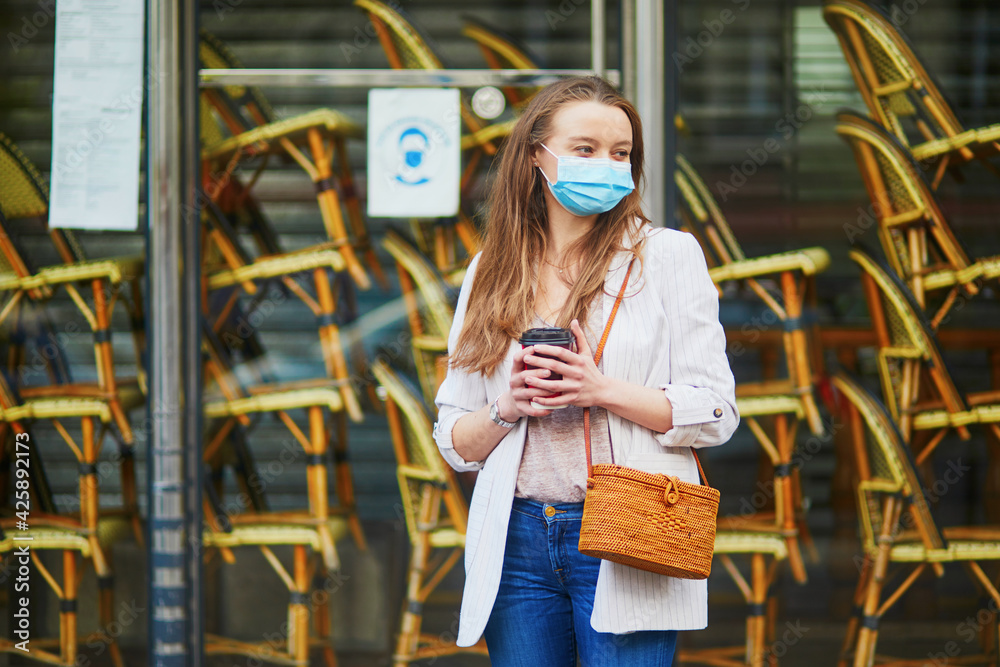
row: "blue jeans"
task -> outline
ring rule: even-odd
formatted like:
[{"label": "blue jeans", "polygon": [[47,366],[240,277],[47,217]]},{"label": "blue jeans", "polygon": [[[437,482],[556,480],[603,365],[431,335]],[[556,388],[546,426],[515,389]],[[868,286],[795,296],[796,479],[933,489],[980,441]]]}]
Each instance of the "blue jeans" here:
[{"label": "blue jeans", "polygon": [[548,504],[515,497],[510,517],[500,587],[484,634],[493,667],[576,667],[578,656],[582,667],[669,667],[672,663],[677,631],[645,631],[619,635],[594,631],[590,622],[601,559],[579,554],[578,547],[583,503]]}]

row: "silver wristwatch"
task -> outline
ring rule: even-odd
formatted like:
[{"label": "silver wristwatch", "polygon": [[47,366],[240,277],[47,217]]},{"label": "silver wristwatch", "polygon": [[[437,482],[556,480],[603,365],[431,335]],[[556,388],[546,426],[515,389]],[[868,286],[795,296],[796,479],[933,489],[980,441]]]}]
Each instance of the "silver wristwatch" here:
[{"label": "silver wristwatch", "polygon": [[492,403],[489,414],[492,421],[501,426],[508,429],[513,428],[516,424],[516,422],[509,422],[504,420],[500,417],[498,403],[500,396],[498,396],[496,400]]}]

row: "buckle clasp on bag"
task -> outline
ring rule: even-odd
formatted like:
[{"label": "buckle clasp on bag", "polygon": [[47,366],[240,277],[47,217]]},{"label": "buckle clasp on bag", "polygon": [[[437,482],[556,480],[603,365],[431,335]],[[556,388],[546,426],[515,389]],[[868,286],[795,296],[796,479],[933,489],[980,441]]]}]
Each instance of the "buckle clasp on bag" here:
[{"label": "buckle clasp on bag", "polygon": [[678,481],[676,477],[666,476],[666,482],[663,495],[665,504],[669,506],[676,504],[679,499],[679,492],[677,487]]}]

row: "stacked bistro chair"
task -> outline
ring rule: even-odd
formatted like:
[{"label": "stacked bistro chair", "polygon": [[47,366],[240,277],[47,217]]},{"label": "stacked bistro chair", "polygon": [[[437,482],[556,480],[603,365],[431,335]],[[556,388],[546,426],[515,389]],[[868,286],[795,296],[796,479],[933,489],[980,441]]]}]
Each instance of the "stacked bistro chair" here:
[{"label": "stacked bistro chair", "polygon": [[[377,0],[354,0],[354,4],[366,14],[374,27],[390,65],[393,69],[415,69],[438,70],[445,69],[440,58],[431,47],[432,42],[402,10]],[[472,221],[461,209],[454,225],[436,224],[427,230],[427,225],[415,224],[414,234],[426,254],[434,257],[435,265],[451,281],[460,279],[454,275],[462,266],[457,253],[456,236],[470,259],[478,250],[481,238]],[[460,147],[469,155],[461,177],[460,188],[462,198],[467,200],[475,183],[473,177],[483,157],[496,155],[499,143],[513,128],[513,121],[487,125],[478,119],[463,100],[461,104],[461,116],[464,132]]]},{"label": "stacked bistro chair", "polygon": [[823,0],[823,17],[837,36],[858,88],[872,116],[911,149],[915,160],[937,166],[932,188],[937,188],[946,169],[978,158],[993,172],[1000,175],[1000,171],[986,159],[1000,153],[1000,123],[981,128],[966,128],[959,120],[944,96],[914,52],[909,42],[884,11],[863,0]]},{"label": "stacked bistro chair", "polygon": [[[6,554],[18,545],[13,536],[32,536],[32,549],[63,551],[63,581],[59,582],[33,553],[33,561],[61,603],[59,639],[37,639],[40,659],[59,665],[75,665],[78,645],[76,595],[80,575],[78,555],[92,561],[99,583],[99,622],[106,627],[113,611],[112,570],[106,553],[112,542],[127,533],[130,525],[140,543],[143,529],[139,518],[132,447],[135,439],[128,412],[144,403],[145,379],[141,371],[144,348],[140,278],[144,270],[141,259],[112,259],[87,261],[78,240],[67,230],[49,230],[50,253],[62,263],[36,269],[26,254],[17,232],[33,223],[46,223],[49,191],[39,172],[8,138],[0,134],[0,324],[4,329],[7,374],[0,388],[0,417],[5,435],[13,435],[15,458],[17,436],[27,434],[37,422],[48,421],[75,457],[79,467],[79,513],[59,515],[45,484],[40,453],[33,452],[32,464],[40,467],[33,480],[42,483],[35,491],[41,513],[32,513],[29,531],[20,530],[14,517],[0,518],[0,529],[5,533],[0,550]],[[66,337],[85,334],[67,326],[63,332],[55,330],[54,298],[65,293],[93,336],[94,382],[75,381],[61,341]],[[124,506],[117,512],[100,506],[97,463],[108,434],[118,441],[118,460]],[[119,303],[129,312],[138,370],[136,379],[122,379],[116,372],[112,343],[114,311]],[[83,641],[99,639],[109,646],[113,660],[120,665],[118,647],[107,633],[99,632]],[[78,436],[67,424],[80,420]],[[17,650],[5,643],[0,651]]]},{"label": "stacked bistro chair", "polygon": [[[738,280],[758,296],[784,326],[783,343],[789,377],[737,384],[737,402],[742,420],[749,426],[773,470],[774,509],[719,518],[715,552],[749,604],[746,642],[744,646],[681,651],[678,658],[683,662],[717,665],[761,665],[767,659],[766,637],[770,635],[775,618],[768,608],[778,564],[787,561],[794,578],[801,583],[807,579],[800,542],[814,550],[805,520],[799,472],[795,463],[795,442],[799,423],[804,420],[813,433],[822,434],[823,426],[813,392],[818,361],[802,318],[814,292],[813,277],[829,265],[829,255],[819,247],[750,259],[746,258],[719,207],[700,176],[683,156],[678,155],[675,179],[679,193],[679,214],[684,228],[695,235],[705,252],[711,277],[717,285]],[[749,583],[732,561],[734,555],[750,556],[751,577]],[[769,288],[768,278],[776,275],[781,290]]]},{"label": "stacked bistro chair", "polygon": [[[833,378],[834,386],[846,400],[847,416],[853,438],[858,479],[857,500],[864,554],[854,601],[862,615],[851,619],[839,661],[839,666],[869,667],[877,663],[883,665],[923,665],[926,659],[894,659],[876,652],[880,620],[928,568],[941,577],[946,563],[961,563],[995,610],[1000,603],[1000,597],[993,579],[985,573],[981,563],[1000,561],[1000,526],[939,527],[932,516],[911,451],[896,426],[896,420],[877,399],[856,381],[842,373]],[[998,664],[996,613],[979,633],[987,655],[975,656],[962,655],[954,660],[956,664]],[[908,569],[909,573],[890,595],[884,588],[891,577]]]},{"label": "stacked bistro chair", "polygon": [[[491,69],[512,69],[529,70],[542,69],[544,66],[541,59],[519,40],[506,32],[478,18],[470,16],[463,16],[463,25],[462,34],[476,42]],[[540,88],[536,87],[507,87],[502,90],[509,104],[516,106],[525,105]],[[674,120],[676,130],[684,136],[690,136],[690,130],[680,114],[676,114]]]},{"label": "stacked bistro chair", "polygon": [[447,372],[448,337],[453,319],[452,303],[447,286],[430,262],[397,232],[390,230],[383,239],[383,246],[395,260],[409,324],[414,361],[424,400],[428,405],[433,405],[437,391]]},{"label": "stacked bistro chair", "polygon": [[402,667],[415,661],[465,652],[486,655],[487,651],[483,640],[473,647],[461,648],[446,640],[443,635],[421,632],[424,605],[445,576],[460,560],[464,551],[468,510],[452,471],[440,456],[431,434],[431,422],[414,391],[380,359],[372,366],[373,373],[385,396],[387,416],[397,462],[397,475],[411,549],[407,578],[407,590],[400,621],[400,631],[393,660],[394,667]]},{"label": "stacked bistro chair", "polygon": [[[462,34],[476,42],[490,68],[501,69],[535,70],[541,68],[539,58],[531,52],[528,47],[512,36],[498,28],[472,16],[463,16]],[[525,87],[505,86],[503,91],[508,103],[517,106],[525,103],[540,89],[536,87]]]},{"label": "stacked bistro chair", "polygon": [[[339,389],[349,416],[357,422],[363,419],[362,408],[353,386],[338,323],[344,291],[338,289],[338,276],[343,274],[346,264],[342,254],[336,249],[325,244],[305,248],[292,252],[254,257],[241,245],[237,230],[220,208],[213,201],[207,200],[203,215],[203,276],[206,316],[211,316],[213,330],[220,331],[231,318],[232,313],[247,296],[251,298],[251,314],[274,286],[298,298],[315,316],[326,377],[314,382]],[[353,358],[357,373],[363,371],[364,355],[356,346]],[[231,339],[256,343],[256,337],[243,334]]]},{"label": "stacked bistro chair", "polygon": [[[268,658],[281,664],[308,665],[310,645],[321,645],[327,666],[337,663],[330,641],[328,595],[312,596],[314,582],[323,581],[326,574],[341,567],[335,543],[350,532],[361,550],[367,546],[355,508],[351,471],[346,454],[347,434],[344,403],[338,388],[307,383],[289,384],[262,392],[241,383],[237,360],[224,343],[220,335],[206,321],[204,327],[205,375],[211,388],[206,393],[205,416],[214,422],[202,454],[208,470],[215,469],[226,445],[234,446],[244,492],[250,498],[249,507],[236,506],[231,512],[222,501],[223,495],[210,476],[206,477],[204,546],[219,552],[226,563],[236,563],[234,547],[257,547],[289,590],[288,639]],[[242,431],[251,426],[251,417],[274,415],[287,427],[295,448],[301,447],[306,459],[307,509],[274,512],[268,508],[265,495],[268,480],[257,477],[251,453],[243,440]],[[207,654],[265,655],[270,642],[256,643],[212,635],[206,641]],[[331,452],[335,462],[337,506],[329,507],[328,465]],[[274,553],[274,546],[292,546],[293,565],[290,573]],[[309,430],[305,433],[292,416],[304,412]],[[317,637],[309,639],[309,615],[314,616]],[[282,458],[282,467],[291,465]]]},{"label": "stacked bistro chair", "polygon": [[[279,120],[261,92],[253,87],[230,86],[223,88],[206,88],[202,93],[202,154],[205,191],[226,205],[226,214],[250,206],[243,216],[250,219],[255,236],[264,243],[263,252],[274,253],[276,249],[267,247],[267,239],[274,240],[274,234],[263,229],[263,219],[256,204],[248,200],[250,187],[240,181],[238,172],[249,157],[260,160],[249,182],[251,187],[256,181],[272,156],[293,161],[305,171],[315,185],[317,200],[330,245],[343,255],[348,273],[359,288],[368,289],[371,281],[357,254],[364,256],[367,267],[384,287],[385,279],[369,239],[355,186],[347,148],[347,140],[363,138],[362,130],[345,115],[333,109],[317,109],[295,117]],[[223,42],[210,34],[202,32],[199,54],[203,67],[215,69],[240,68],[241,64]],[[345,222],[342,207],[346,207],[350,232]]]},{"label": "stacked bistro chair", "polygon": [[[38,441],[27,425],[51,409],[62,417],[67,408],[56,405],[61,401],[79,402],[79,399],[24,400],[7,380],[5,373],[0,373],[0,416],[12,437],[10,456],[18,462],[26,449],[30,452],[28,457],[31,510],[25,529],[16,515],[0,517],[0,558],[11,561],[6,564],[13,572],[20,561],[15,556],[19,547],[30,546],[32,568],[40,574],[59,601],[59,636],[54,638],[32,637],[32,657],[40,661],[65,667],[78,665],[80,645],[106,647],[113,664],[117,667],[124,665],[116,637],[107,631],[113,622],[114,604],[112,571],[106,553],[114,543],[129,532],[128,524],[120,517],[102,515],[98,507],[96,464],[100,444],[95,445],[93,415],[83,416],[83,451],[78,453],[81,469],[79,518],[57,513],[37,451]],[[78,593],[81,576],[80,557],[93,564],[98,584],[98,630],[85,635],[78,635]],[[61,556],[61,582],[38,553],[55,552]],[[0,653],[22,654],[13,638],[0,640]],[[113,419],[105,404],[103,413],[95,416],[106,424]],[[77,413],[86,411],[77,405]]]},{"label": "stacked bistro chair", "polygon": [[915,433],[926,432],[931,438],[915,453],[918,465],[929,457],[947,434],[954,429],[964,441],[971,437],[969,425],[982,424],[1000,439],[1000,390],[961,395],[945,365],[933,331],[912,295],[899,278],[883,263],[862,247],[856,246],[848,255],[862,270],[862,282],[878,343],[878,367],[883,394],[890,414],[897,424],[904,441],[912,445]]},{"label": "stacked bistro chair", "polygon": [[[1000,275],[1000,256],[971,259],[952,230],[932,191],[906,147],[876,122],[850,112],[838,114],[836,130],[852,149],[872,203],[872,213],[878,224],[877,232],[884,251],[896,273],[904,279],[922,309],[928,310],[933,329],[937,328],[959,298],[968,298],[980,293],[984,283],[996,283]],[[945,291],[945,297],[931,306],[927,297]],[[865,231],[858,229],[852,235],[859,236]]]}]

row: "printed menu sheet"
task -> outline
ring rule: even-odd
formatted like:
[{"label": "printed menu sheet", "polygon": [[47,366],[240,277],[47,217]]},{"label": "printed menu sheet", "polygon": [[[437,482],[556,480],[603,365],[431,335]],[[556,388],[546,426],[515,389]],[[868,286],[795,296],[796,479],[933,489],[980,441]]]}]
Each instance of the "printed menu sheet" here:
[{"label": "printed menu sheet", "polygon": [[49,224],[54,227],[112,230],[135,230],[138,222],[141,112],[144,94],[143,61],[144,0],[59,0],[56,7],[55,75],[53,101],[53,138]]}]

